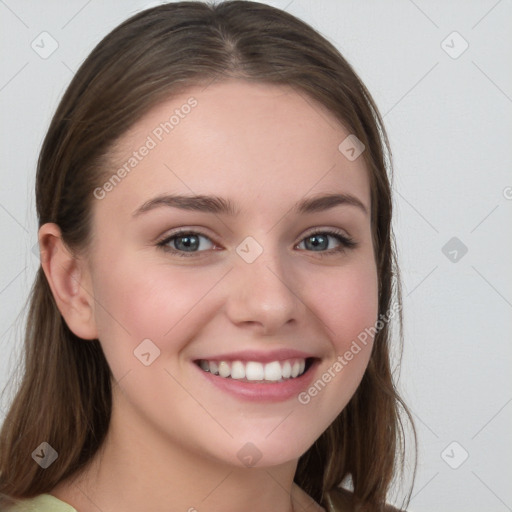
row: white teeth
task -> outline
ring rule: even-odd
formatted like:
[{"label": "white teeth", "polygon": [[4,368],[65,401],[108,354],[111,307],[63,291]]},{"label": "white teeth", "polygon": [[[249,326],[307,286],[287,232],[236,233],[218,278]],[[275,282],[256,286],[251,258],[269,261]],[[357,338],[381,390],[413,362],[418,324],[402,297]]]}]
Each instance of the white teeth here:
[{"label": "white teeth", "polygon": [[222,360],[219,364],[218,370],[221,377],[229,377],[231,373],[231,370],[227,362],[223,361]]},{"label": "white teeth", "polygon": [[263,380],[264,378],[264,368],[262,363],[256,362],[250,362],[246,363],[246,379],[250,381]]},{"label": "white teeth", "polygon": [[282,377],[286,379],[291,377],[291,365],[289,361],[285,361],[282,367]]},{"label": "white teeth", "polygon": [[209,367],[209,371],[213,374],[218,374],[218,364],[214,361],[209,361],[208,363]]},{"label": "white teeth", "polygon": [[226,361],[200,360],[199,365],[202,370],[224,378],[230,378],[238,380],[255,381],[279,382],[291,378],[295,378],[303,374],[305,370],[306,363],[306,359],[292,359],[284,361],[273,361],[266,364],[254,361],[243,362],[239,361],[230,362]]},{"label": "white teeth", "polygon": [[239,361],[234,361],[231,368],[231,377],[234,379],[244,379],[246,376],[246,372],[245,367],[243,363]]},{"label": "white teeth", "polygon": [[264,370],[264,379],[271,381],[279,381],[282,377],[282,372],[281,367],[278,361],[274,361],[265,365]]}]

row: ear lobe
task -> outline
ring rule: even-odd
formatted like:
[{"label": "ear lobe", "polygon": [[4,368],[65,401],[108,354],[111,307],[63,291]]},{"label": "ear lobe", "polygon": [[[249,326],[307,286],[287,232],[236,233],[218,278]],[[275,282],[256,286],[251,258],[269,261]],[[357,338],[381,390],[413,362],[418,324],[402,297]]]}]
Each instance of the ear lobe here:
[{"label": "ear lobe", "polygon": [[45,223],[39,230],[39,242],[42,266],[58,308],[70,330],[77,336],[83,339],[97,339],[97,331],[94,316],[94,302],[93,291],[88,284],[89,280],[86,266],[77,256],[73,255],[62,239],[60,228],[55,223]]}]

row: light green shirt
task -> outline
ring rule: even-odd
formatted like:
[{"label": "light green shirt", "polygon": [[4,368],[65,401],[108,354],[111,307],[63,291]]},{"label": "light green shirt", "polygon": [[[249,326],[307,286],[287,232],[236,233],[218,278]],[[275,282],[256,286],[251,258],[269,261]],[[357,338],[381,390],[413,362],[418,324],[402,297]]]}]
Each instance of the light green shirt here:
[{"label": "light green shirt", "polygon": [[14,506],[9,508],[7,512],[77,512],[75,508],[64,502],[49,494],[41,494],[33,498],[26,499]]},{"label": "light green shirt", "polygon": [[[33,498],[25,499],[20,503],[8,509],[7,512],[77,512],[77,510],[70,505],[49,494],[41,494]],[[350,493],[341,489],[333,489],[327,493],[326,504],[326,508],[322,509],[317,504],[311,511],[322,510],[326,512],[342,512],[340,511],[350,512],[354,510],[350,497]],[[387,505],[385,509],[386,512],[406,512]]]}]

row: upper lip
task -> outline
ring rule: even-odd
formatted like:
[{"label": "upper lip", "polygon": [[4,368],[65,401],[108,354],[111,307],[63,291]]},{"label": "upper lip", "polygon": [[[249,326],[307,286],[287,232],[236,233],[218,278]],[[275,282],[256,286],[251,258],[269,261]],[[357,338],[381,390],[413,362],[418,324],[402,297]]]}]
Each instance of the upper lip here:
[{"label": "upper lip", "polygon": [[315,356],[309,353],[292,349],[276,349],[278,350],[266,351],[247,350],[202,357],[196,360],[233,361],[252,361],[264,363],[275,361],[283,361],[291,359],[301,359],[314,358]]}]

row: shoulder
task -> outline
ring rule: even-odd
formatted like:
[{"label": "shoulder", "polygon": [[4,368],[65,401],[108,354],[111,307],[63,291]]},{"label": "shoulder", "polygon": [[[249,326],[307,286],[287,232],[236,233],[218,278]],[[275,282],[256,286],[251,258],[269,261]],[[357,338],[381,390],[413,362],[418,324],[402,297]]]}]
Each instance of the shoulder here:
[{"label": "shoulder", "polygon": [[5,512],[77,512],[75,508],[64,502],[49,494],[41,494],[34,497],[17,500],[16,504],[8,508]]},{"label": "shoulder", "polygon": [[[330,490],[326,495],[325,502],[326,512],[357,512],[357,508],[355,505],[352,492],[341,487],[337,487]],[[384,508],[382,512],[406,512],[405,510],[399,509],[387,504]]]}]

